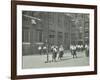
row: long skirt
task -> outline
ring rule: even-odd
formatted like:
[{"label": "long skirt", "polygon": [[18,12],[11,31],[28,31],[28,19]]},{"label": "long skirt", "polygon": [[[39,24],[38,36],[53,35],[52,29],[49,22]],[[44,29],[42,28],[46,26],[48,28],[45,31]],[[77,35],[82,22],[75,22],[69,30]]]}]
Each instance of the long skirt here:
[{"label": "long skirt", "polygon": [[64,53],[62,50],[59,54],[59,58],[62,58]]},{"label": "long skirt", "polygon": [[56,59],[57,55],[57,52],[53,52],[52,57],[54,59]]}]

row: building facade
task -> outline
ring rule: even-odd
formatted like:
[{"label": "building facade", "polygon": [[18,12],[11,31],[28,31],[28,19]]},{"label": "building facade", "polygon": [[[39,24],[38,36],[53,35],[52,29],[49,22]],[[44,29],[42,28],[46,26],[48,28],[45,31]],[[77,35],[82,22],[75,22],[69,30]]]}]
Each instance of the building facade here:
[{"label": "building facade", "polygon": [[[80,14],[80,16],[76,14],[73,14],[67,15],[67,13],[53,12],[37,12],[27,11],[23,11],[22,14],[22,47],[23,55],[37,54],[39,53],[38,50],[38,46],[43,46],[46,42],[49,46],[51,45],[55,45],[60,46],[58,45],[63,45],[66,50],[70,49],[70,45],[73,44],[75,44],[82,40],[82,41],[84,44],[86,40],[88,43],[88,39],[85,37],[88,37],[89,39],[89,37],[86,32],[87,27],[83,25],[86,21],[83,21],[84,17]],[[79,16],[81,20],[78,20],[82,22],[81,23],[79,22],[78,23],[75,21],[79,21],[77,20],[75,19],[79,19]],[[79,23],[82,25],[81,27],[79,24]],[[84,24],[88,26],[90,25],[86,24]],[[82,26],[82,30],[81,28]]]}]

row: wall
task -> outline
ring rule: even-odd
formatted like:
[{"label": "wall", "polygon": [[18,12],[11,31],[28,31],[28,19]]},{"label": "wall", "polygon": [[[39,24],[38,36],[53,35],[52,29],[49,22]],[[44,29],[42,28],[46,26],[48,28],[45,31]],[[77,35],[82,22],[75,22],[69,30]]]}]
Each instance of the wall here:
[{"label": "wall", "polygon": [[[11,15],[10,6],[11,8],[10,4],[10,0],[0,0],[0,80],[10,80],[10,67],[11,63],[9,62],[11,62],[10,58],[11,60],[11,54],[10,56],[11,52],[11,21],[10,17],[11,19]],[[98,75],[94,75],[82,76],[77,76],[65,77],[51,78],[35,79],[33,80],[79,80],[77,79],[82,80],[99,80],[100,78],[100,68],[98,68]],[[36,0],[37,1],[47,1],[51,2],[52,1],[52,2],[67,3],[82,4],[91,4],[98,5],[98,23],[100,22],[99,13],[100,15],[100,0]],[[100,53],[99,55],[100,50],[98,50],[98,62],[98,67],[100,67],[100,62],[99,64],[100,59],[100,57],[99,59]],[[98,41],[100,41],[100,35],[99,37],[100,31],[99,33],[100,27],[99,28],[100,24],[98,24],[98,37]],[[99,49],[100,46],[100,42],[98,42],[98,49]]]},{"label": "wall", "polygon": [[[74,44],[75,42],[76,36],[74,35],[74,36],[70,34],[75,34],[76,34],[76,30],[75,23],[72,22],[69,16],[66,15],[67,13],[46,12],[34,12],[30,11],[30,12],[25,11],[23,15],[22,22],[22,33],[23,39],[22,37],[23,44],[22,44],[23,46],[22,51],[23,49],[22,54],[24,55],[28,55],[39,54],[38,50],[38,46],[42,46],[42,47],[46,44],[45,43],[47,39],[47,44],[49,44],[49,51],[50,49],[50,45],[56,45],[60,46],[61,44],[63,45],[65,50],[69,49],[69,48],[71,44],[69,43],[73,41],[70,41],[73,40],[74,40]],[[36,19],[36,24],[32,24],[31,21],[31,19],[30,18],[25,16],[26,15],[33,17],[32,16],[39,18],[42,21],[37,21]],[[38,45],[40,44],[36,45],[38,44],[35,44],[40,42],[45,44],[44,45]],[[70,29],[72,29],[72,27],[75,28],[71,31]],[[69,25],[72,24],[74,25],[74,26]],[[72,39],[70,40],[70,35]],[[32,15],[32,13],[34,14],[36,15]],[[85,20],[80,20],[83,21]],[[79,35],[78,33],[77,35]],[[72,17],[72,14],[71,15]]]}]

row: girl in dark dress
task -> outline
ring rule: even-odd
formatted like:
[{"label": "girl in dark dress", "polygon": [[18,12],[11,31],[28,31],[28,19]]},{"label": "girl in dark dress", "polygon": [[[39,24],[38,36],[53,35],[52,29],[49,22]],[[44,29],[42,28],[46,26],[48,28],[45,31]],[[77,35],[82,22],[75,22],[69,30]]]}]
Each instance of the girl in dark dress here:
[{"label": "girl in dark dress", "polygon": [[53,48],[52,57],[52,62],[55,61],[56,61],[57,53],[57,48],[55,47]]}]

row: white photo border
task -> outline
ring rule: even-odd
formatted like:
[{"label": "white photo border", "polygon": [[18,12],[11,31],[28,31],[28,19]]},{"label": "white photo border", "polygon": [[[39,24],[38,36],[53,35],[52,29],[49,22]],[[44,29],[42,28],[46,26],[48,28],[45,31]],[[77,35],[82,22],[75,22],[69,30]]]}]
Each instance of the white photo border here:
[{"label": "white photo border", "polygon": [[[37,6],[21,5],[17,5],[17,75],[29,75],[34,73],[34,75],[39,74],[45,74],[58,73],[62,73],[77,72],[81,72],[90,71],[94,71],[94,9],[74,8],[67,8],[53,7],[41,6]],[[37,11],[52,12],[66,12],[70,13],[68,12],[73,13],[86,13],[90,14],[90,16],[89,21],[90,19],[89,25],[90,25],[89,27],[90,31],[89,35],[90,33],[90,39],[89,37],[90,45],[90,50],[89,52],[90,56],[89,60],[90,59],[89,61],[90,65],[88,66],[77,67],[73,67],[69,68],[70,67],[55,68],[48,68],[32,69],[22,69],[22,10],[29,11]]]}]

